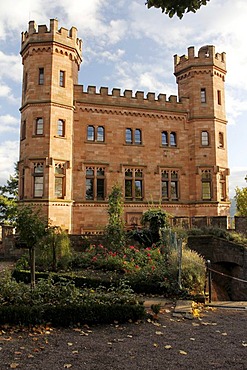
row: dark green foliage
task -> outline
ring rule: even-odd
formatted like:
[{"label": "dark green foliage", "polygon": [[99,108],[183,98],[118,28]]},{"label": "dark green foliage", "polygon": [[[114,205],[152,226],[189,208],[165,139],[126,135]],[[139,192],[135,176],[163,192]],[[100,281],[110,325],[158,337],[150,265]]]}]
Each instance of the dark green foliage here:
[{"label": "dark green foliage", "polygon": [[113,251],[120,250],[125,244],[125,236],[123,216],[124,205],[122,191],[121,187],[117,184],[113,186],[113,187],[111,192],[109,196],[108,205],[108,224],[105,229],[105,240],[107,247]]},{"label": "dark green foliage", "polygon": [[206,5],[209,0],[147,0],[146,4],[148,8],[154,7],[159,8],[161,8],[162,12],[164,12],[169,15],[170,19],[171,18],[175,15],[176,15],[181,19],[186,12],[193,12],[195,13],[202,5]]},{"label": "dark green foliage", "polygon": [[143,304],[137,300],[132,291],[126,284],[121,281],[117,287],[112,286],[107,289],[102,287],[94,290],[90,289],[78,289],[73,282],[62,278],[56,283],[51,279],[43,280],[38,281],[35,287],[31,290],[29,285],[22,283],[18,283],[7,275],[0,282],[0,324],[37,324],[49,322],[57,326],[67,326],[77,324],[87,324],[110,323],[116,320],[120,322],[142,319],[145,315],[145,310]]},{"label": "dark green foliage", "polygon": [[247,187],[245,187],[241,189],[238,187],[237,186],[235,190],[236,192],[235,196],[237,211],[237,216],[246,217],[247,217]]},{"label": "dark green foliage", "polygon": [[8,180],[6,185],[0,186],[0,223],[3,223],[12,224],[15,218],[17,210],[17,206],[18,184],[18,173],[17,166],[15,166],[15,172],[13,176],[10,176],[10,179]]}]

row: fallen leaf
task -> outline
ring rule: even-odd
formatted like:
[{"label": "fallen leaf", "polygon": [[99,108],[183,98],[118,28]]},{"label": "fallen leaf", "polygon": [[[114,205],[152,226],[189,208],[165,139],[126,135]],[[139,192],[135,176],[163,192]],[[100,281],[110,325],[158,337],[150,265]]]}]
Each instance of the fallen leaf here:
[{"label": "fallen leaf", "polygon": [[195,341],[195,338],[190,338],[191,341]]},{"label": "fallen leaf", "polygon": [[29,358],[33,358],[35,357],[31,354],[28,354],[27,357]]},{"label": "fallen leaf", "polygon": [[127,335],[128,338],[132,338],[132,335]]},{"label": "fallen leaf", "polygon": [[227,336],[228,335],[225,331],[224,333],[223,331],[222,336]]},{"label": "fallen leaf", "polygon": [[72,367],[72,364],[64,364],[64,368],[68,368],[67,369]]},{"label": "fallen leaf", "polygon": [[159,331],[156,331],[155,334],[158,335],[163,335],[163,332]]},{"label": "fallen leaf", "polygon": [[15,351],[14,354],[17,355],[21,355],[23,353],[19,351]]},{"label": "fallen leaf", "polygon": [[182,355],[187,355],[187,352],[186,352],[182,350],[181,350],[178,352]]},{"label": "fallen leaf", "polygon": [[19,365],[19,363],[11,363],[10,366],[11,369],[16,369]]},{"label": "fallen leaf", "polygon": [[173,347],[170,345],[165,345],[164,348],[167,349],[171,349]]},{"label": "fallen leaf", "polygon": [[69,346],[73,346],[73,343],[69,342],[66,344]]},{"label": "fallen leaf", "polygon": [[156,343],[153,344],[154,347],[158,347],[158,344]]},{"label": "fallen leaf", "polygon": [[73,349],[72,354],[78,354],[80,352],[78,350],[74,350]]},{"label": "fallen leaf", "polygon": [[242,346],[247,347],[247,343],[244,343],[243,341]]}]

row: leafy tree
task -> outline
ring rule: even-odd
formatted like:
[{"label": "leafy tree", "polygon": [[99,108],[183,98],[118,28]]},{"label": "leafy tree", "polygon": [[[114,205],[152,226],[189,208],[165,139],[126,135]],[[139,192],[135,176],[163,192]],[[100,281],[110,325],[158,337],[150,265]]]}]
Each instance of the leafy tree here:
[{"label": "leafy tree", "polygon": [[236,193],[234,199],[235,197],[236,203],[237,211],[236,215],[239,216],[247,217],[247,187],[245,187],[241,189],[238,186],[235,190]]},{"label": "leafy tree", "polygon": [[19,238],[19,242],[26,246],[30,250],[31,282],[32,286],[36,285],[35,284],[35,247],[37,246],[41,239],[43,239],[47,233],[47,226],[48,228],[47,220],[39,208],[36,208],[31,205],[27,206],[26,205],[18,208],[16,218],[15,225],[16,223],[17,234]]},{"label": "leafy tree", "polygon": [[108,248],[112,250],[116,250],[120,249],[124,246],[125,242],[124,220],[123,219],[124,205],[122,191],[121,187],[117,183],[113,187],[111,192],[109,196],[108,205],[108,224],[106,227],[105,232],[106,240],[108,244]]},{"label": "leafy tree", "polygon": [[161,8],[162,12],[165,12],[166,15],[167,13],[171,19],[175,14],[181,19],[186,12],[193,12],[195,13],[202,5],[206,5],[209,0],[147,0],[146,4],[148,8],[154,7],[159,8]]},{"label": "leafy tree", "polygon": [[15,172],[13,176],[11,175],[6,185],[0,186],[0,223],[4,223],[11,224],[13,221],[15,217],[17,210],[17,206],[18,184],[18,178],[19,180],[17,166],[15,166]]}]

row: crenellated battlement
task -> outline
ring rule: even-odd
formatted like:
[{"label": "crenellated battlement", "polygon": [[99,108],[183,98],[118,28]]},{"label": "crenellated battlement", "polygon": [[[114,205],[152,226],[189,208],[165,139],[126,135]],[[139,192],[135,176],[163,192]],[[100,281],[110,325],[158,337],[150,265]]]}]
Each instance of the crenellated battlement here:
[{"label": "crenellated battlement", "polygon": [[160,94],[156,97],[155,93],[149,92],[145,95],[143,91],[136,91],[134,94],[132,90],[126,90],[122,93],[120,89],[114,87],[109,95],[108,87],[100,87],[98,92],[95,86],[88,86],[85,92],[83,85],[75,85],[74,88],[74,99],[79,103],[85,103],[102,104],[111,106],[130,107],[136,108],[137,107],[142,109],[145,108],[163,110],[176,110],[179,112],[183,111],[187,111],[189,107],[189,98],[182,98],[179,102],[177,96],[173,95],[169,96],[167,100],[166,94]]},{"label": "crenellated battlement", "polygon": [[195,50],[193,46],[188,48],[188,55],[181,55],[183,56],[174,55],[174,70],[176,76],[187,69],[191,67],[202,67],[213,66],[217,67],[224,72],[226,71],[225,53],[215,53],[215,47],[211,45],[207,45],[200,48],[196,57],[195,54]]},{"label": "crenellated battlement", "polygon": [[77,30],[74,26],[69,30],[62,27],[58,29],[58,19],[50,19],[50,27],[49,31],[46,25],[38,25],[38,27],[34,21],[29,21],[29,28],[27,32],[22,32],[21,43],[21,54],[22,56],[27,46],[32,43],[32,44],[54,42],[58,43],[66,47],[75,49],[81,60],[82,48],[82,40],[77,37]]}]

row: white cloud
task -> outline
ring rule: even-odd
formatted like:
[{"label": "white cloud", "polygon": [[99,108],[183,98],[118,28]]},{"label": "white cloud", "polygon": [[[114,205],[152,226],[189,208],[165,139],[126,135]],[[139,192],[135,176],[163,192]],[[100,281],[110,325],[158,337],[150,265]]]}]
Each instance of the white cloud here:
[{"label": "white cloud", "polygon": [[12,80],[19,83],[21,82],[21,73],[22,69],[21,60],[19,56],[17,55],[8,55],[0,51],[0,78],[4,77]]},{"label": "white cloud", "polygon": [[7,141],[5,142],[0,144],[0,184],[5,184],[10,175],[14,173],[14,164],[17,162],[18,158],[19,142],[17,141]]},{"label": "white cloud", "polygon": [[0,116],[0,134],[7,133],[11,133],[18,134],[19,132],[19,122],[17,118],[7,114],[8,115],[4,115]]}]

